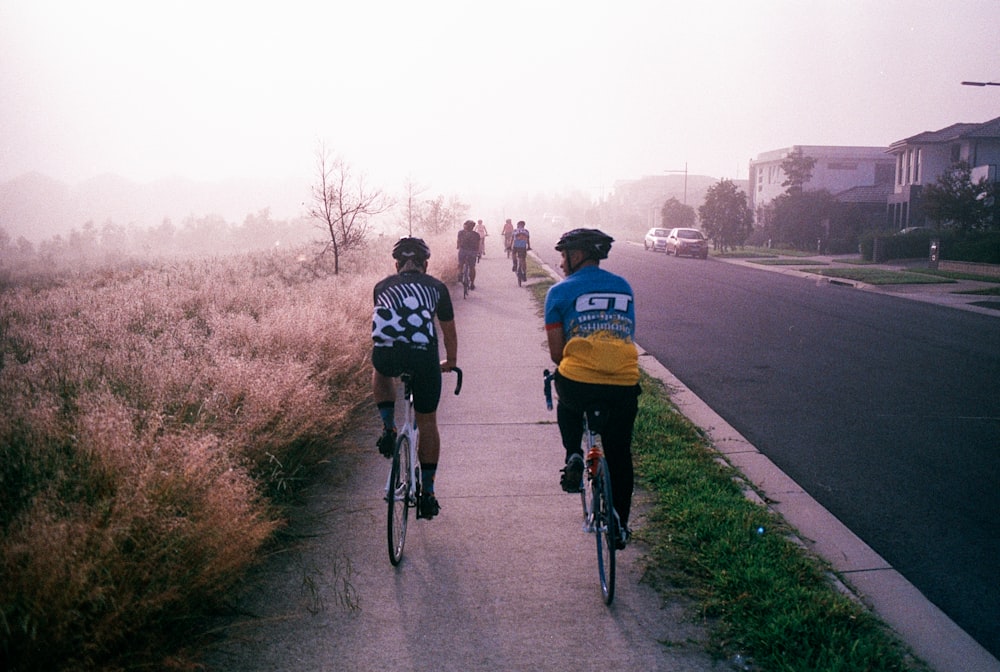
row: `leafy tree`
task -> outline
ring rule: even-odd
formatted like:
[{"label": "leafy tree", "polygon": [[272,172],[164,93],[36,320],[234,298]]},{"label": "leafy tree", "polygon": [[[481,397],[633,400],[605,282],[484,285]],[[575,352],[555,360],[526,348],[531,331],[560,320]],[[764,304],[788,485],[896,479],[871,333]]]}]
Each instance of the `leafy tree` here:
[{"label": "leafy tree", "polygon": [[724,251],[732,247],[743,244],[752,230],[752,215],[745,192],[738,189],[731,180],[723,179],[708,189],[703,205],[699,206],[698,213],[705,233],[712,239],[716,248]]},{"label": "leafy tree", "polygon": [[802,193],[804,184],[812,178],[812,171],[817,159],[803,155],[801,148],[796,148],[786,156],[781,165],[786,178],[781,185],[787,188],[786,193]]},{"label": "leafy tree", "polygon": [[964,232],[983,230],[996,227],[998,223],[997,198],[1000,194],[1000,186],[996,183],[990,183],[984,178],[973,183],[969,163],[959,162],[939,176],[935,183],[924,186],[922,197],[922,207],[927,217],[939,226],[949,224]]},{"label": "leafy tree", "polygon": [[693,228],[696,223],[696,216],[694,208],[689,205],[683,204],[674,197],[670,197],[664,204],[661,210],[661,220],[663,228]]},{"label": "leafy tree", "polygon": [[316,154],[317,183],[312,186],[312,201],[309,211],[309,216],[320,221],[331,239],[326,249],[332,249],[334,256],[334,275],[339,274],[341,254],[362,246],[366,241],[371,217],[387,211],[392,205],[391,201],[381,190],[368,187],[363,176],[355,175],[350,166],[340,156],[334,157],[322,143]]},{"label": "leafy tree", "polygon": [[800,191],[783,194],[774,199],[771,225],[777,242],[802,250],[816,249],[817,241],[826,238],[826,229],[834,208],[834,197],[826,190],[804,192]]}]

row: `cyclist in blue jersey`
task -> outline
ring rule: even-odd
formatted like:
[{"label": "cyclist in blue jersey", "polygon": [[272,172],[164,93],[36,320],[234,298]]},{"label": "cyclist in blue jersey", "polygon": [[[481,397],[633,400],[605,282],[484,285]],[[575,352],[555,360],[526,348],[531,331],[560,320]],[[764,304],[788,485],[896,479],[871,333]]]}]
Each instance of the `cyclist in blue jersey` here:
[{"label": "cyclist in blue jersey", "polygon": [[531,249],[530,242],[530,232],[526,229],[526,225],[525,221],[521,220],[513,231],[512,236],[511,248],[513,261],[512,271],[516,273],[519,259],[522,264],[526,264],[526,252]]},{"label": "cyclist in blue jersey", "polygon": [[573,229],[561,237],[555,248],[562,255],[561,268],[566,278],[550,288],[546,296],[544,318],[551,359],[557,364],[554,381],[558,395],[557,418],[566,459],[561,478],[561,487],[568,492],[578,492],[584,465],[581,444],[583,432],[583,413],[588,406],[599,403],[607,410],[606,419],[597,430],[601,437],[611,478],[614,507],[619,516],[621,533],[617,546],[624,549],[631,533],[628,527],[634,483],[631,445],[640,392],[638,354],[634,341],[635,321],[634,296],[630,285],[624,278],[600,268],[600,260],[607,258],[613,239],[597,229]]},{"label": "cyclist in blue jersey", "polygon": [[460,278],[462,271],[462,264],[468,263],[470,270],[470,289],[475,290],[476,269],[476,265],[479,258],[481,246],[481,236],[473,229],[476,225],[473,220],[466,220],[463,225],[463,230],[458,232],[457,241],[459,272]]},{"label": "cyclist in blue jersey", "polygon": [[[426,273],[430,250],[422,239],[407,237],[399,240],[392,251],[398,273],[386,277],[375,285],[372,331],[373,395],[385,429],[376,444],[383,457],[391,457],[396,440],[394,421],[396,392],[394,379],[406,371],[411,374],[415,418],[419,430],[418,455],[422,473],[422,492],[419,507],[420,517],[430,519],[441,510],[434,493],[434,482],[440,454],[440,438],[436,418],[442,383],[441,373],[456,367],[457,339],[452,302],[446,284]],[[445,360],[439,362],[438,339],[435,318],[439,324],[446,355]]]}]

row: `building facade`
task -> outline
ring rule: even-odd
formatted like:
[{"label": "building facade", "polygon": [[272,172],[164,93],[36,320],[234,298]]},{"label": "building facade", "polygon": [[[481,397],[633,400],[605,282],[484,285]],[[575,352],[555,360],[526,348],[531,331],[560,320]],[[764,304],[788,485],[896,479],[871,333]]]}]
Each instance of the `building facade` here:
[{"label": "building facade", "polygon": [[899,229],[927,225],[921,202],[923,187],[936,182],[939,177],[957,163],[965,161],[972,169],[972,181],[984,178],[992,183],[997,181],[997,167],[1000,162],[1000,117],[983,123],[958,123],[936,131],[928,131],[893,143],[888,150],[894,160],[894,189],[887,202],[887,217],[890,228]]},{"label": "building facade", "polygon": [[803,191],[813,191],[826,190],[835,196],[858,187],[875,187],[892,184],[895,162],[884,147],[821,146],[798,145],[766,152],[750,162],[748,195],[751,209],[757,218],[764,207],[787,190],[783,183],[787,179],[781,164],[789,155],[796,154],[815,159],[811,177],[803,185]]}]

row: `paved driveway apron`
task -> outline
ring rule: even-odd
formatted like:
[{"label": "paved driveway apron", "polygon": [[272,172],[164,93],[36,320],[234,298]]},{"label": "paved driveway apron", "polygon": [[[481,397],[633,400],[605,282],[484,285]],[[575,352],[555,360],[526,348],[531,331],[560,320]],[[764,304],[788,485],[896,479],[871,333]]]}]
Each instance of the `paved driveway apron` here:
[{"label": "paved driveway apron", "polygon": [[461,396],[453,396],[454,376],[447,375],[439,416],[443,447],[436,488],[443,511],[432,521],[410,519],[403,562],[394,569],[387,560],[383,488],[388,464],[373,447],[378,428],[375,418],[335,454],[292,528],[299,541],[260,567],[239,604],[249,617],[227,627],[227,637],[212,649],[207,662],[216,670],[486,670],[627,669],[687,671],[722,669],[702,649],[706,631],[689,621],[690,611],[678,602],[663,604],[653,590],[640,582],[642,547],[636,543],[620,554],[616,600],[609,609],[600,599],[593,536],[582,533],[579,497],[563,494],[557,484],[563,457],[553,411],[546,411],[541,392],[541,371],[550,365],[541,318],[528,290],[519,289],[505,257],[486,256],[480,265],[477,288],[466,301],[454,290],[459,338],[459,362],[466,376]]}]

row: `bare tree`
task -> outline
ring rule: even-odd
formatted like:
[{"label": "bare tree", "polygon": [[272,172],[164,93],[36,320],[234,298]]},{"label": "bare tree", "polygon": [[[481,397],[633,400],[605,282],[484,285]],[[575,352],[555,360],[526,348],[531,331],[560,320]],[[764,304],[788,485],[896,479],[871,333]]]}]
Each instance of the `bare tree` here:
[{"label": "bare tree", "polygon": [[414,224],[420,224],[423,216],[423,209],[422,204],[419,200],[420,195],[426,191],[426,187],[416,184],[412,177],[408,177],[404,187],[404,218],[402,222],[403,227],[407,229],[409,236],[413,236]]},{"label": "bare tree", "polygon": [[350,166],[341,157],[333,155],[322,142],[317,152],[317,182],[312,188],[312,202],[309,212],[310,216],[321,221],[330,237],[328,248],[334,251],[334,275],[339,274],[340,258],[342,253],[363,245],[367,239],[370,217],[386,212],[392,205],[391,201],[381,190],[368,187],[363,176],[354,174]]}]

